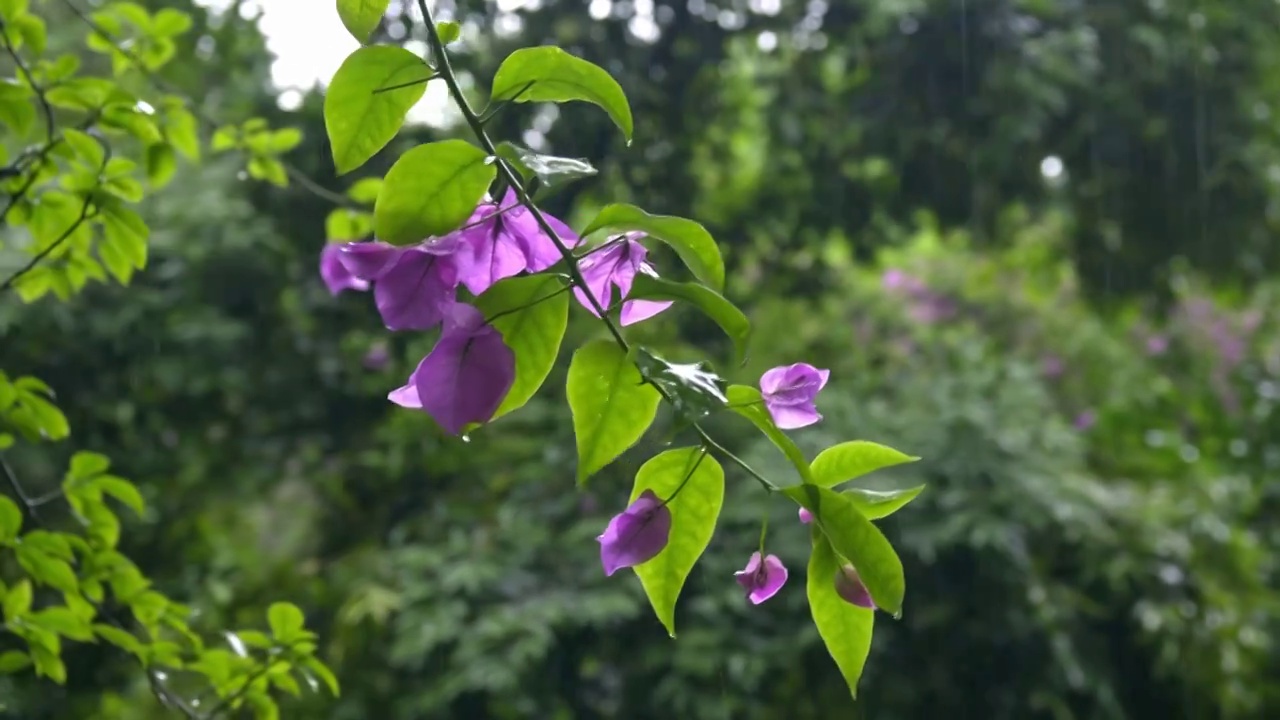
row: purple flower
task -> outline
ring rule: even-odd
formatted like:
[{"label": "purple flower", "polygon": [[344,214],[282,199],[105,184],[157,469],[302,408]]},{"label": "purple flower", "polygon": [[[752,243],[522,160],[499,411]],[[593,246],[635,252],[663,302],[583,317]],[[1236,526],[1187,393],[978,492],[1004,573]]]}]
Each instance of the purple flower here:
[{"label": "purple flower", "polygon": [[812,522],[813,518],[812,513],[805,508],[801,506],[798,513],[799,517],[799,521],[803,524],[808,524]]},{"label": "purple flower", "polygon": [[377,371],[385,368],[390,358],[388,348],[386,342],[379,342],[370,346],[363,359],[363,364],[366,369],[373,371]]},{"label": "purple flower", "polygon": [[747,597],[753,604],[758,605],[774,596],[785,583],[788,577],[788,571],[778,557],[772,554],[765,556],[762,561],[761,553],[757,551],[752,554],[745,568],[735,573],[736,580],[747,592]]},{"label": "purple flower", "polygon": [[815,406],[815,398],[828,381],[829,370],[816,368],[806,363],[797,363],[792,365],[776,367],[765,372],[761,377],[760,386],[765,406],[779,429],[796,429],[811,425],[822,419]]},{"label": "purple flower", "polygon": [[410,377],[407,384],[389,393],[388,399],[399,406],[424,410],[447,432],[457,436],[468,423],[483,423],[491,419],[512,385],[515,373],[515,356],[496,329],[486,324],[482,312],[468,305],[454,304],[445,310],[441,335],[434,348],[421,362]]},{"label": "purple flower", "polygon": [[1169,341],[1167,336],[1159,334],[1155,334],[1148,337],[1145,344],[1147,354],[1155,356],[1164,354],[1168,350]]},{"label": "purple flower", "polygon": [[375,301],[385,326],[391,330],[427,330],[440,323],[446,309],[455,303],[458,272],[452,256],[458,248],[458,237],[447,236],[411,246],[399,247],[380,242],[351,243],[342,247],[341,261],[351,273],[360,279],[373,282]]},{"label": "purple flower", "polygon": [[358,277],[349,270],[341,261],[341,257],[343,245],[336,243],[326,243],[320,255],[320,274],[330,293],[335,296],[345,290],[365,291],[370,287],[369,282]]},{"label": "purple flower", "polygon": [[885,289],[895,291],[901,290],[909,294],[914,294],[922,292],[926,289],[923,281],[898,269],[889,269],[884,272],[882,276],[882,285]]},{"label": "purple flower", "polygon": [[[513,276],[524,270],[536,272],[546,269],[561,259],[560,252],[553,241],[541,229],[530,211],[521,205],[514,191],[509,190],[501,203],[482,202],[457,234],[460,240],[457,260],[460,280],[473,294],[478,295],[500,279]],[[565,247],[574,247],[580,239],[568,226],[553,216],[542,214]]]},{"label": "purple flower", "polygon": [[[607,311],[612,305],[612,288],[616,287],[623,298],[629,293],[637,272],[657,277],[657,273],[645,260],[647,250],[638,240],[644,233],[628,233],[620,240],[588,254],[579,261],[579,268],[591,296]],[[655,316],[672,305],[670,301],[629,300],[623,302],[620,318],[621,325],[628,326]],[[596,314],[584,289],[575,287],[574,293],[580,303],[592,313]]]},{"label": "purple flower", "polygon": [[659,554],[667,545],[671,528],[672,518],[670,510],[652,491],[646,489],[625,511],[611,519],[604,532],[597,539],[601,546],[601,558],[605,574],[609,577],[619,569],[642,564]]},{"label": "purple flower", "polygon": [[874,609],[875,605],[868,591],[853,566],[845,565],[836,572],[835,583],[837,594],[845,601],[856,606],[870,609]]},{"label": "purple flower", "polygon": [[1087,430],[1095,424],[1096,420],[1096,413],[1092,410],[1085,410],[1078,414],[1074,419],[1073,424],[1076,430],[1081,431]]}]

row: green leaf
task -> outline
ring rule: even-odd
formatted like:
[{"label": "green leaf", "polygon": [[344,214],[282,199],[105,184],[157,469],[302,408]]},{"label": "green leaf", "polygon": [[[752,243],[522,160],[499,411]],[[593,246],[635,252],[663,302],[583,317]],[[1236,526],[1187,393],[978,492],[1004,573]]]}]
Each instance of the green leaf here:
[{"label": "green leaf", "polygon": [[457,40],[460,36],[461,30],[460,26],[457,22],[447,21],[440,21],[436,27],[439,38],[442,44],[447,45]]},{"label": "green leaf", "polygon": [[812,531],[813,547],[808,566],[806,588],[811,614],[820,636],[847,683],[852,696],[856,698],[858,682],[870,651],[874,622],[874,611],[851,604],[840,597],[836,589],[836,575],[840,570],[840,563],[825,535],[816,528]]},{"label": "green leaf", "polygon": [[585,160],[541,154],[510,142],[504,141],[497,146],[498,155],[515,165],[525,178],[535,177],[548,188],[597,174],[597,169]]},{"label": "green leaf", "polygon": [[56,606],[43,609],[28,616],[26,621],[62,635],[70,639],[82,642],[94,642],[95,638],[92,629],[91,623],[78,615],[69,608]]},{"label": "green leaf", "polygon": [[912,488],[888,491],[878,491],[859,488],[855,488],[842,491],[853,503],[858,510],[869,520],[875,520],[889,516],[909,503],[925,489],[924,484]]},{"label": "green leaf", "polygon": [[702,363],[683,364],[671,363],[643,347],[632,347],[632,359],[644,378],[661,389],[677,413],[688,420],[695,421],[726,405],[725,382],[717,375],[703,369]]},{"label": "green leaf", "polygon": [[830,447],[818,454],[811,464],[813,483],[828,488],[862,476],[879,469],[916,461],[920,458],[907,455],[897,450],[877,443],[866,441],[849,441]]},{"label": "green leaf", "polygon": [[136,656],[141,656],[145,650],[143,643],[132,633],[113,626],[102,624],[95,624],[91,627],[97,635],[108,642]]},{"label": "green leaf", "polygon": [[566,387],[574,428],[578,453],[577,481],[581,485],[594,473],[605,466],[638,441],[654,420],[661,397],[657,390],[646,382],[623,350],[610,340],[596,340],[583,345],[574,353],[568,372]]},{"label": "green leaf", "polygon": [[59,684],[66,684],[66,670],[65,665],[59,656],[51,651],[41,646],[34,645],[29,648],[34,662],[36,673],[41,676],[47,677]]},{"label": "green leaf", "polygon": [[18,17],[28,12],[28,0],[0,0],[0,19],[11,22]]},{"label": "green leaf", "polygon": [[324,105],[324,118],[337,173],[341,175],[360,167],[394,138],[401,127],[408,112],[423,96],[431,69],[420,57],[403,48],[390,46],[361,47],[346,58],[334,76],[325,96]]},{"label": "green leaf", "polygon": [[11,674],[19,672],[32,665],[32,661],[29,655],[20,651],[15,650],[11,650],[0,654],[0,674]]},{"label": "green leaf", "polygon": [[148,180],[154,188],[159,188],[165,186],[170,182],[177,170],[176,154],[172,146],[167,143],[158,143],[147,146],[145,153],[145,168]]},{"label": "green leaf", "polygon": [[381,21],[389,6],[389,0],[337,0],[337,10],[342,23],[355,39],[361,43],[365,43]]},{"label": "green leaf", "polygon": [[294,604],[283,602],[275,602],[268,608],[268,622],[274,636],[278,640],[286,643],[298,637],[304,629],[305,623],[305,617],[302,611]]},{"label": "green leaf", "polygon": [[17,618],[24,616],[29,612],[33,598],[33,589],[30,580],[24,579],[11,587],[4,596],[2,606],[5,620],[10,623]]},{"label": "green leaf", "polygon": [[72,456],[69,467],[68,476],[75,480],[87,480],[98,476],[106,472],[110,467],[110,460],[104,454],[86,451],[78,451]]},{"label": "green leaf", "polygon": [[309,657],[302,660],[302,665],[310,672],[319,678],[326,686],[334,697],[340,697],[340,688],[338,680],[332,671],[321,661],[317,658],[313,657]]},{"label": "green leaf", "polygon": [[538,102],[552,102],[585,101],[595,104],[606,111],[630,143],[633,131],[632,114],[624,91],[609,73],[595,64],[572,55],[557,47],[544,46],[515,50],[504,60],[494,77],[490,97],[495,101]]},{"label": "green leaf", "polygon": [[513,351],[516,361],[514,383],[494,415],[494,420],[525,405],[542,385],[555,363],[568,323],[569,295],[562,280],[552,275],[533,275],[505,279],[492,286],[477,299],[476,306],[502,335],[505,343]]},{"label": "green leaf", "polygon": [[356,202],[364,204],[371,204],[375,202],[383,184],[382,178],[376,177],[367,177],[359,180],[350,187],[346,192],[347,196]]},{"label": "green leaf", "polygon": [[32,14],[26,14],[12,20],[10,24],[22,40],[18,45],[24,44],[28,45],[34,55],[42,55],[46,49],[47,37],[47,25],[42,17]]},{"label": "green leaf", "polygon": [[63,133],[63,138],[80,160],[87,166],[96,170],[102,167],[105,161],[105,150],[100,142],[87,133],[71,128],[64,128]]},{"label": "green leaf", "polygon": [[582,233],[584,237],[596,232],[605,232],[611,235],[634,231],[640,231],[672,248],[697,279],[717,292],[722,292],[725,280],[724,262],[715,240],[702,225],[694,221],[674,216],[652,215],[635,206],[626,204],[612,204],[604,207]]},{"label": "green leaf", "polygon": [[834,550],[849,561],[857,571],[876,605],[896,617],[900,616],[905,589],[905,579],[902,563],[888,540],[872,522],[860,513],[848,496],[808,483],[784,489],[783,492],[809,510],[814,515],[814,521],[830,541]]},{"label": "green leaf", "polygon": [[760,391],[750,386],[734,385],[728,388],[726,394],[729,401],[729,407],[736,413],[744,417],[754,424],[791,462],[804,482],[812,482],[809,463],[804,454],[787,435],[776,426],[764,405]]},{"label": "green leaf", "polygon": [[191,17],[186,13],[170,8],[160,9],[154,16],[152,30],[156,35],[172,37],[187,32],[192,26],[193,22]]},{"label": "green leaf", "polygon": [[111,476],[105,476],[97,479],[95,483],[102,492],[113,497],[133,510],[139,517],[145,513],[145,501],[134,484],[122,478]]},{"label": "green leaf", "polygon": [[657,616],[671,637],[675,637],[675,607],[683,585],[712,538],[724,499],[724,472],[719,463],[701,448],[693,447],[665,451],[646,462],[637,473],[631,499],[633,503],[647,488],[661,498],[667,498],[679,491],[667,506],[672,514],[672,524],[668,544],[658,555],[634,569]]},{"label": "green leaf", "polygon": [[401,245],[419,242],[429,236],[443,235],[457,228],[468,219],[494,180],[496,170],[482,150],[462,140],[455,139],[421,145],[403,154],[385,176],[374,208],[374,230],[379,239],[392,244]]},{"label": "green leaf", "polygon": [[4,496],[0,496],[0,544],[9,544],[17,537],[22,527],[23,515],[21,510],[16,503]]},{"label": "green leaf", "polygon": [[636,275],[626,299],[669,300],[683,301],[696,307],[718,324],[733,342],[738,362],[744,362],[751,333],[751,325],[744,313],[717,292],[701,284],[673,282],[642,273]]},{"label": "green leaf", "polygon": [[52,556],[35,547],[21,543],[16,550],[18,562],[35,581],[55,588],[65,592],[75,592],[78,587],[78,581],[75,573],[70,564],[64,560]]}]

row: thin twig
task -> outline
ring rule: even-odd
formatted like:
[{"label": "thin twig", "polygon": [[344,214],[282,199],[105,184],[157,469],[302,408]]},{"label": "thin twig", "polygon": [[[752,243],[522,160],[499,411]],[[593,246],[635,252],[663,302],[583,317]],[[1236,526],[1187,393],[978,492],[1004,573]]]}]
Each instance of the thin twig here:
[{"label": "thin twig", "polygon": [[54,112],[45,95],[44,89],[37,83],[29,69],[9,40],[4,23],[0,21],[0,34],[3,38],[4,46],[7,52],[11,57],[21,75],[25,78],[35,94],[45,116],[46,138],[48,143],[52,143],[55,133],[55,123]]},{"label": "thin twig", "polygon": [[[429,7],[424,0],[416,0],[427,30],[428,42],[437,63],[437,72],[445,82],[452,98],[470,129],[486,152],[496,158],[496,164],[500,177],[516,194],[521,204],[528,209],[542,231],[553,243],[565,262],[572,284],[584,290],[583,294],[594,311],[603,322],[616,343],[627,354],[631,349],[619,328],[607,314],[605,309],[590,290],[578,267],[575,256],[560,238],[534,203],[524,187],[519,176],[498,153],[495,144],[489,137],[481,119],[471,107],[458,82]],[[771,492],[777,489],[775,485],[717,442],[698,424],[694,423],[693,427],[705,443],[715,449],[762,484],[765,489]],[[662,387],[654,386],[664,400],[673,405],[673,399]]]},{"label": "thin twig", "polygon": [[62,243],[74,234],[85,220],[96,214],[89,211],[92,206],[92,198],[91,194],[86,194],[79,215],[73,224],[56,239],[33,257],[28,263],[9,276],[0,286],[0,293],[7,291],[13,287],[17,280],[34,269],[44,259],[60,247]]}]

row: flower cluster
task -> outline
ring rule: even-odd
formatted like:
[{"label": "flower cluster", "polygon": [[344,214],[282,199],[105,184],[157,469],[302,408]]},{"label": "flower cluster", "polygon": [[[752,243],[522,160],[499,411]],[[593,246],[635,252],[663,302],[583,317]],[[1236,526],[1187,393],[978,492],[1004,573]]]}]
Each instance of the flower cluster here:
[{"label": "flower cluster", "polygon": [[[440,329],[439,339],[402,386],[391,391],[387,398],[398,406],[425,411],[447,432],[460,435],[468,426],[491,420],[515,381],[516,355],[477,307],[458,300],[459,287],[477,297],[504,278],[547,270],[562,260],[561,252],[510,190],[501,203],[483,200],[463,227],[445,236],[429,238],[413,246],[395,246],[379,241],[327,244],[320,257],[320,273],[331,294],[372,289],[383,324],[391,331]],[[626,299],[638,274],[658,275],[647,259],[642,232],[619,235],[575,259],[583,283],[572,290],[581,305],[597,316],[596,306],[612,309],[615,288],[620,299],[619,322],[625,327],[653,317],[671,306],[672,302]],[[621,513],[613,517],[598,539],[605,575],[645,563],[666,549],[672,530],[671,497],[664,500],[646,489]],[[814,401],[829,380],[829,372],[803,362],[770,369],[760,377],[761,401],[774,424],[783,431],[807,427],[822,420]],[[777,556],[762,551],[753,552],[745,568],[734,575],[752,604],[759,604],[774,596],[788,580],[788,570]],[[835,579],[838,595],[856,606],[873,607],[870,597],[854,569],[847,565]],[[546,219],[566,249],[579,247],[581,239],[563,222],[547,215]],[[801,523],[813,520],[807,510],[800,509]]]},{"label": "flower cluster", "polygon": [[[501,279],[546,270],[562,260],[561,251],[510,189],[501,203],[484,200],[460,229],[441,237],[428,238],[416,245],[396,246],[378,241],[326,244],[320,256],[320,275],[334,296],[346,290],[365,291],[372,287],[376,306],[385,326],[391,331],[441,329],[439,340],[402,386],[389,392],[388,399],[399,406],[425,411],[447,432],[460,435],[468,425],[490,421],[515,380],[515,356],[500,334],[476,308],[458,300],[459,286],[477,298]],[[629,233],[610,240],[576,259],[586,288],[574,288],[581,305],[596,314],[587,292],[605,310],[612,306],[614,288],[625,299],[637,274],[658,275],[646,259],[646,249],[640,242],[644,233]],[[628,299],[621,304],[620,321],[625,326],[650,318],[670,307],[672,303]],[[580,245],[580,237],[560,219],[543,215],[564,247],[574,248]]]},{"label": "flower cluster", "polygon": [[[646,489],[621,513],[613,517],[598,539],[605,575],[613,575],[617,570],[642,564],[656,557],[667,547],[674,521],[669,505],[675,496],[662,500],[651,489]],[[815,406],[816,397],[829,380],[829,371],[803,363],[769,369],[760,379],[762,401],[774,424],[779,428],[792,429],[814,424],[822,418]],[[752,553],[744,569],[734,574],[752,604],[760,604],[777,594],[788,579],[788,570],[780,558],[761,550]],[[868,592],[852,565],[845,565],[834,580],[838,595],[851,604],[866,608],[875,608]],[[807,524],[813,520],[813,515],[802,507],[799,512],[800,522]]]}]

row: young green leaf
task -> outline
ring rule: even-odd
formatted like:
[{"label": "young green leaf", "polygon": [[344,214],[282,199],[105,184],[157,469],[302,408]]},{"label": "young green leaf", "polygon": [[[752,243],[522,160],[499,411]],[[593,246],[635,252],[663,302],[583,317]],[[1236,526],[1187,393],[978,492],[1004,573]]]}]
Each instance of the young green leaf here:
[{"label": "young green leaf", "polygon": [[305,622],[305,616],[298,607],[290,603],[282,602],[275,602],[268,609],[268,623],[275,638],[283,642],[288,642],[299,635],[304,630]]},{"label": "young green leaf", "polygon": [[603,339],[586,343],[575,352],[571,361],[566,382],[567,394],[572,416],[578,452],[577,480],[579,485],[638,441],[654,420],[661,397],[657,390],[645,382],[635,366],[615,343]]},{"label": "young green leaf", "polygon": [[725,277],[724,263],[715,240],[702,225],[694,221],[674,216],[652,215],[635,206],[626,204],[611,204],[604,207],[582,233],[584,237],[596,232],[615,234],[633,231],[640,231],[672,248],[697,279],[717,292],[723,292]]},{"label": "young green leaf", "polygon": [[787,435],[776,426],[764,405],[762,396],[759,390],[750,386],[732,385],[727,390],[728,405],[732,410],[750,421],[790,460],[804,482],[811,482],[810,465],[804,454]]},{"label": "young green leaf", "polygon": [[442,235],[458,227],[466,221],[484,196],[495,176],[496,170],[482,150],[462,140],[453,139],[421,145],[403,154],[385,176],[374,208],[374,231],[379,239],[392,244],[402,245],[418,242],[429,236]]},{"label": "young green leaf", "polygon": [[447,45],[455,41],[460,37],[461,31],[461,27],[457,22],[447,21],[442,21],[437,23],[437,32],[442,44]]},{"label": "young green leaf", "polygon": [[408,112],[423,96],[431,69],[424,60],[403,48],[390,46],[361,47],[346,58],[335,74],[326,93],[324,103],[324,118],[337,173],[341,175],[358,168],[391,141],[400,129]]},{"label": "young green leaf", "polygon": [[646,462],[637,473],[631,499],[633,503],[646,488],[662,498],[674,497],[667,506],[673,516],[668,544],[658,555],[634,568],[655,613],[671,637],[675,637],[675,607],[685,581],[712,538],[724,499],[724,472],[718,462],[701,448],[692,447],[665,451]]},{"label": "young green leaf", "polygon": [[26,621],[76,641],[85,642],[94,642],[94,636],[90,622],[76,614],[68,608],[54,606],[38,611],[27,616]]},{"label": "young green leaf", "polygon": [[23,670],[31,666],[32,662],[30,656],[23,652],[15,650],[10,650],[0,654],[0,674],[12,674]]},{"label": "young green leaf", "polygon": [[344,26],[358,42],[365,43],[381,21],[389,6],[391,0],[337,0],[337,8],[339,16]]},{"label": "young green leaf", "polygon": [[592,103],[604,109],[623,132],[629,144],[633,131],[632,114],[625,94],[621,87],[609,73],[595,64],[574,56],[555,46],[543,46],[516,50],[504,60],[494,77],[491,92],[492,101],[535,102],[554,102],[583,101]]},{"label": "young green leaf", "polygon": [[812,484],[803,484],[783,489],[784,493],[810,511],[814,517],[814,521],[827,537],[835,551],[854,566],[876,605],[896,617],[900,615],[905,589],[904,571],[900,560],[888,540],[874,524],[860,513],[849,497]]},{"label": "young green leaf", "polygon": [[0,544],[9,544],[17,537],[21,529],[23,518],[21,509],[8,497],[0,496]]},{"label": "young green leaf", "polygon": [[33,598],[33,588],[29,580],[23,579],[11,587],[4,596],[2,606],[4,619],[11,624],[14,619],[25,615],[29,612]]},{"label": "young green leaf", "polygon": [[879,469],[917,461],[920,458],[907,455],[897,450],[877,443],[866,441],[851,441],[835,445],[819,453],[812,463],[811,468],[814,484],[829,488],[839,484],[862,476]]},{"label": "young green leaf", "polygon": [[493,420],[521,407],[538,391],[555,363],[568,323],[569,297],[564,284],[558,277],[547,275],[507,278],[494,285],[476,300],[476,306],[502,335],[505,343],[514,353],[516,358],[515,379],[511,388],[494,415]]},{"label": "young green leaf", "polygon": [[627,299],[673,300],[686,302],[696,307],[718,324],[733,342],[737,359],[741,362],[745,360],[751,329],[750,322],[742,311],[715,291],[701,284],[673,282],[642,273],[636,275]]},{"label": "young green leaf", "polygon": [[147,146],[144,157],[146,173],[149,181],[154,188],[159,188],[168,184],[175,174],[177,169],[176,155],[172,145],[164,142],[159,142]]},{"label": "young green leaf", "polygon": [[36,581],[65,592],[76,592],[78,585],[78,581],[75,573],[70,564],[63,560],[52,556],[30,545],[21,544],[17,547],[16,554],[20,566]]},{"label": "young green leaf", "polygon": [[848,684],[851,695],[856,698],[858,683],[870,651],[874,622],[874,611],[868,608],[859,607],[843,600],[836,590],[836,576],[840,569],[840,563],[827,538],[821,531],[815,528],[812,532],[813,545],[807,573],[806,589],[812,617],[825,646]]},{"label": "young green leaf", "polygon": [[911,488],[888,491],[880,491],[858,488],[854,488],[842,491],[842,494],[850,498],[856,508],[869,520],[881,519],[894,513],[909,503],[925,489],[924,484]]}]

